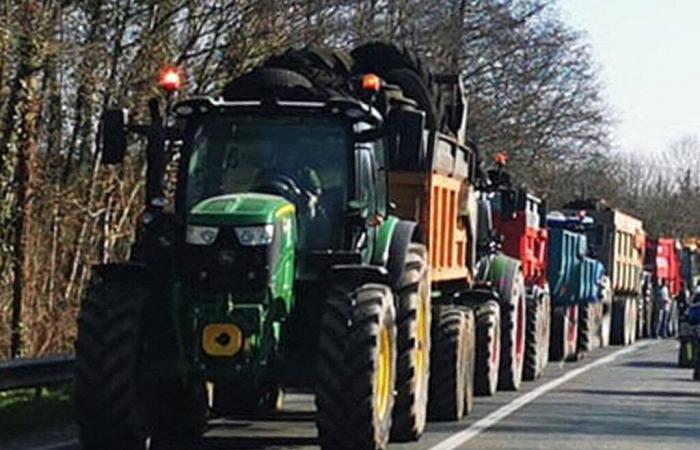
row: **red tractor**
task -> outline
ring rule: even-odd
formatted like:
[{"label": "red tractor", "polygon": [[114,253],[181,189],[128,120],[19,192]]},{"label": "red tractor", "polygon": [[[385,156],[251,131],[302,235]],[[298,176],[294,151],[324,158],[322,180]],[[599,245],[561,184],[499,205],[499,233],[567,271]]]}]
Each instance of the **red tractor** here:
[{"label": "red tractor", "polygon": [[523,379],[533,380],[539,377],[548,361],[550,336],[550,302],[549,289],[546,276],[548,234],[545,228],[546,208],[544,202],[523,187],[514,189],[509,176],[501,169],[505,159],[499,154],[495,162],[501,167],[489,173],[493,183],[503,187],[494,193],[492,199],[494,227],[501,236],[501,248],[505,254],[520,261],[527,292],[525,356],[523,370]]}]

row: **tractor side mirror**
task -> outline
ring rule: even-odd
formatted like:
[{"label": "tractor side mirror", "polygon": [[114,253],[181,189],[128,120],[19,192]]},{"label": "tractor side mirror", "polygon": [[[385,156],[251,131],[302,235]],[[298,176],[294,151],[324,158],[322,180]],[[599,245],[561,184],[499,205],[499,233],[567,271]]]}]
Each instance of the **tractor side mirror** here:
[{"label": "tractor side mirror", "polygon": [[106,110],[103,114],[101,120],[102,152],[102,162],[106,164],[117,164],[122,162],[126,151],[127,142],[126,141],[127,110],[123,109],[117,109],[113,110]]}]

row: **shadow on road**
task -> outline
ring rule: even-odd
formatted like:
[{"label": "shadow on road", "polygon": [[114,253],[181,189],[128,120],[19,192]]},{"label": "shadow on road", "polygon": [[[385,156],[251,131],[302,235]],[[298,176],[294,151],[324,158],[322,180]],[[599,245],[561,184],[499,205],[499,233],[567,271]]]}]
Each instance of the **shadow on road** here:
[{"label": "shadow on road", "polygon": [[678,366],[675,362],[671,361],[660,361],[635,361],[629,362],[625,364],[626,367],[641,368],[658,368],[656,369],[670,368],[668,369],[678,368]]},{"label": "shadow on road", "polygon": [[616,390],[578,389],[576,390],[564,390],[560,392],[566,392],[574,394],[597,395],[605,395],[631,397],[654,397],[677,398],[700,398],[700,393],[695,393],[679,391],[668,391],[658,390],[638,391]]},{"label": "shadow on road", "polygon": [[294,448],[308,446],[315,446],[319,444],[317,438],[307,437],[249,437],[219,438],[206,438],[200,449],[205,450],[255,450],[264,449],[270,447]]}]

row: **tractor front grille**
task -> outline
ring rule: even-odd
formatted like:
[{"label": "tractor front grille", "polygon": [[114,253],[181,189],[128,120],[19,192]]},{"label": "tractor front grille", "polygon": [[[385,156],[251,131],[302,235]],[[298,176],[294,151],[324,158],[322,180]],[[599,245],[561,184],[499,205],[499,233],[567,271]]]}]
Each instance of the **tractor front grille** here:
[{"label": "tractor front grille", "polygon": [[239,243],[232,228],[222,228],[216,241],[211,246],[204,246],[186,245],[181,269],[184,277],[196,293],[234,293],[247,295],[259,292],[264,292],[269,282],[273,249],[275,242],[267,246],[246,247]]}]

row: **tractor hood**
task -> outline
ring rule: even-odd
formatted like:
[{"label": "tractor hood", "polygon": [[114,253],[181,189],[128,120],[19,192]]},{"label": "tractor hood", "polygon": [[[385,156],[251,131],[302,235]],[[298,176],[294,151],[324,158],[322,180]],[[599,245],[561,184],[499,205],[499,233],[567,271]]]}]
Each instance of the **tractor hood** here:
[{"label": "tractor hood", "polygon": [[239,226],[273,224],[280,218],[289,214],[294,214],[295,209],[292,203],[279,196],[257,193],[245,193],[241,194],[232,194],[213,197],[202,201],[194,206],[190,212],[188,222],[192,225],[204,225],[225,226],[234,225]]}]

